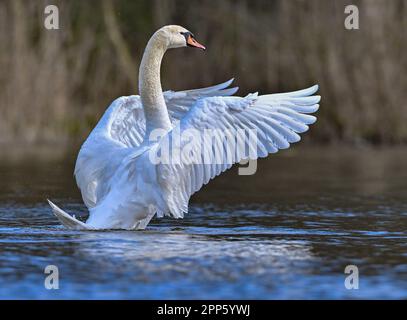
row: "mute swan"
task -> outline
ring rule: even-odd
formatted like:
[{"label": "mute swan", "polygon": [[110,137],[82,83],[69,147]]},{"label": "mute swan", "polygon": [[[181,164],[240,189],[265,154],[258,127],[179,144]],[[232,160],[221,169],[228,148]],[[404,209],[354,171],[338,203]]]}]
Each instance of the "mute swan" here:
[{"label": "mute swan", "polygon": [[[139,96],[128,96],[117,98],[108,108],[81,148],[76,162],[75,177],[85,203],[89,210],[89,217],[85,224],[66,213],[48,200],[56,217],[67,228],[88,230],[107,229],[144,229],[155,214],[159,217],[166,215],[181,219],[187,211],[190,197],[204,185],[242,159],[263,157],[289,147],[290,143],[299,142],[299,134],[308,130],[308,125],[316,122],[316,117],[307,114],[317,111],[320,96],[312,96],[318,89],[318,85],[302,90],[288,93],[260,95],[256,93],[243,97],[232,96],[238,88],[228,88],[233,80],[207,88],[175,92],[162,90],[160,80],[160,67],[163,56],[167,49],[189,46],[205,50],[204,46],[198,43],[191,32],[181,26],[171,25],[157,30],[147,44],[139,70]],[[176,146],[186,161],[176,162],[174,155],[159,158],[160,151],[164,155],[165,146]],[[215,132],[210,139],[197,137],[202,133],[211,130]],[[256,132],[256,139],[247,141],[246,130]],[[227,131],[233,135],[228,144],[220,134]],[[241,145],[227,154],[229,145]],[[182,137],[177,145],[174,141],[180,133]],[[184,139],[183,134],[189,132],[188,138]],[[162,132],[157,138],[156,131]]]}]

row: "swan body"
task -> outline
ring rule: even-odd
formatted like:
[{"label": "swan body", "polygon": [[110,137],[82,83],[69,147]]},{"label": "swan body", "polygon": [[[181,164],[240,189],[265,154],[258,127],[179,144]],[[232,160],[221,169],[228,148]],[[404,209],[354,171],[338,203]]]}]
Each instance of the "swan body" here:
[{"label": "swan body", "polygon": [[[245,97],[232,96],[238,88],[229,88],[233,80],[207,88],[175,92],[171,91],[162,92],[160,74],[161,61],[167,49],[189,46],[205,49],[186,28],[172,25],[161,28],[149,40],[141,62],[139,73],[139,95],[121,97],[113,101],[80,149],[75,168],[75,176],[85,204],[89,210],[89,219],[84,223],[71,216],[49,201],[54,214],[66,228],[87,230],[110,229],[144,229],[155,214],[159,217],[167,215],[180,219],[187,213],[189,198],[205,184],[243,159],[265,157],[300,140],[299,134],[308,130],[308,125],[315,122],[316,118],[309,114],[318,110],[320,97],[312,95],[318,90],[318,86],[294,92],[264,95],[252,94]],[[188,147],[187,161],[176,162],[173,154],[155,161],[164,148],[174,144],[179,134],[188,133],[190,139],[179,141],[178,148]],[[235,134],[234,142],[244,146],[227,153],[224,132]],[[255,143],[238,134],[250,130],[257,132]],[[211,143],[200,133],[212,130]],[[159,134],[155,139],[151,138],[158,130]]]}]

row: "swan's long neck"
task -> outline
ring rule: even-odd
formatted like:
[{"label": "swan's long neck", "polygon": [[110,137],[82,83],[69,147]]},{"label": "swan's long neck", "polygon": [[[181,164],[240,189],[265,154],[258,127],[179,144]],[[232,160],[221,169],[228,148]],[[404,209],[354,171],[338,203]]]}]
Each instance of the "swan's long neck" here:
[{"label": "swan's long neck", "polygon": [[140,65],[139,74],[139,90],[146,120],[146,132],[147,138],[153,129],[161,129],[168,130],[171,128],[171,124],[164,98],[161,86],[160,75],[160,69],[163,56],[167,49],[166,39],[158,33],[155,33],[149,41],[146,48]]}]

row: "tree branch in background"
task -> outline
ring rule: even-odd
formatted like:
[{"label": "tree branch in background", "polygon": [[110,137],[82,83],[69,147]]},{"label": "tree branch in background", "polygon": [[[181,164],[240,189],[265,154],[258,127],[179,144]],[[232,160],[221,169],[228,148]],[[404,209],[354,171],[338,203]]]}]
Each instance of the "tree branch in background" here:
[{"label": "tree branch in background", "polygon": [[120,64],[122,68],[124,73],[130,82],[136,84],[137,82],[137,66],[134,60],[132,59],[129,47],[127,45],[120,31],[120,28],[118,22],[114,13],[114,8],[112,0],[103,0],[103,10],[104,20],[106,27],[108,35],[114,46],[118,56]]}]

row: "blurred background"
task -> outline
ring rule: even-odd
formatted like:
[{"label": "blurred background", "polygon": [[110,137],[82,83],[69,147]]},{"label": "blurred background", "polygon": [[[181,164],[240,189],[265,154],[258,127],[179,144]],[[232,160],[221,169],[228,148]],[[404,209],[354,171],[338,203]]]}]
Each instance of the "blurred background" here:
[{"label": "blurred background", "polygon": [[[407,1],[357,0],[351,2],[359,7],[360,30],[347,30],[344,26],[345,15],[344,10],[349,1],[302,0],[214,1],[161,0],[45,1],[0,0],[0,145],[14,147],[24,153],[29,149],[50,146],[54,152],[70,152],[81,144],[112,100],[121,95],[138,94],[138,67],[146,43],[155,30],[166,24],[179,24],[191,30],[208,49],[205,53],[197,50],[172,50],[167,53],[162,68],[163,89],[176,90],[207,86],[235,77],[235,84],[240,87],[239,95],[257,91],[264,93],[296,90],[318,83],[323,97],[318,115],[319,121],[305,137],[305,143],[321,144],[344,143],[353,145],[366,144],[401,144],[407,142],[407,38]],[[58,5],[60,30],[47,30],[44,26],[44,7],[49,4]]]},{"label": "blurred background", "polygon": [[[407,0],[249,0],[198,1],[184,0],[106,0],[102,1],[58,0],[0,0],[0,298],[127,298],[184,299],[199,298],[248,299],[295,298],[299,299],[384,298],[407,298],[407,232],[407,89]],[[168,51],[162,65],[162,89],[183,90],[216,84],[234,77],[241,96],[254,92],[267,93],[297,90],[319,83],[322,99],[317,122],[298,145],[259,161],[256,175],[239,177],[236,166],[210,183],[191,198],[189,214],[183,219],[153,219],[146,231],[86,233],[64,229],[52,215],[46,199],[50,199],[70,213],[85,220],[87,213],[73,175],[75,160],[79,147],[112,101],[119,96],[138,94],[138,68],[146,43],[155,30],[166,24],[180,24],[192,31],[207,50],[178,49]],[[61,290],[44,290],[44,267],[50,264],[59,266],[61,274]],[[344,268],[351,264],[360,267],[360,290],[347,290],[344,286]],[[358,5],[360,30],[346,30],[344,7],[350,4]],[[59,30],[46,30],[44,9],[50,3],[59,7]]]}]

